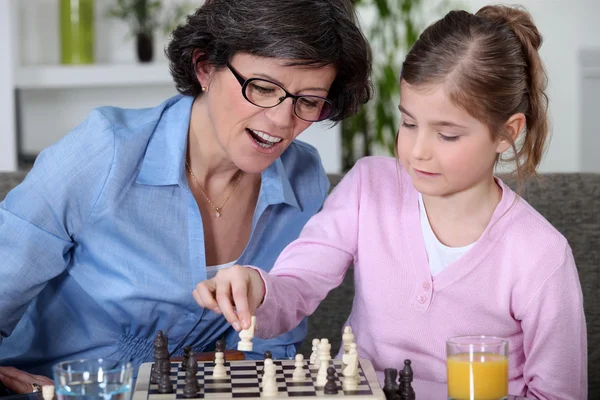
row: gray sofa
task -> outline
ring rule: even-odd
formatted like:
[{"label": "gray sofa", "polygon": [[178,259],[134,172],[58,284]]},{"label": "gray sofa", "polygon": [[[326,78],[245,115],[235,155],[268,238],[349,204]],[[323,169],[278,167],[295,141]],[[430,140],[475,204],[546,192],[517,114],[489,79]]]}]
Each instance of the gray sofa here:
[{"label": "gray sofa", "polygon": [[[567,238],[572,248],[577,265],[584,296],[588,335],[589,399],[600,399],[600,374],[595,373],[595,367],[600,367],[600,303],[598,298],[600,286],[600,174],[543,174],[541,180],[527,182],[523,196]],[[353,274],[350,268],[341,286],[333,290],[309,319],[309,329],[308,338],[300,349],[303,354],[310,354],[311,339],[327,337],[332,343],[332,354],[336,354],[340,344],[342,327],[350,311],[353,297]],[[0,201],[5,197],[6,193],[23,179],[25,173],[0,173]],[[329,176],[333,186],[338,183],[341,176]]]}]

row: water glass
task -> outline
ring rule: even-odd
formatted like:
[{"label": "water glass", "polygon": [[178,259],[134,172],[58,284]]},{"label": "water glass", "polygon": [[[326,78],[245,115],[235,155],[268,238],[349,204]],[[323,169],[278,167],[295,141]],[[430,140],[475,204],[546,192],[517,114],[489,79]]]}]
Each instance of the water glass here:
[{"label": "water glass", "polygon": [[131,396],[133,368],[129,362],[115,361],[100,359],[92,359],[90,360],[79,360],[67,361],[56,364],[53,368],[56,396],[61,400],[129,400]]},{"label": "water glass", "polygon": [[448,339],[446,343],[447,359],[448,400],[504,400],[508,398],[508,341],[502,338],[487,336],[462,336]]}]

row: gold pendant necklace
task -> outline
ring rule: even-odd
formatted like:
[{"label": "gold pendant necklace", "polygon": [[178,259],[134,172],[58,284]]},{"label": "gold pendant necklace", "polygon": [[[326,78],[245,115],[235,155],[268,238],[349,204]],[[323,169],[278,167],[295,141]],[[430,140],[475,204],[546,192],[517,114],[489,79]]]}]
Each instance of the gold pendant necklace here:
[{"label": "gold pendant necklace", "polygon": [[210,199],[203,188],[199,183],[192,170],[188,162],[186,160],[186,166],[192,178],[201,191],[203,195],[207,201],[215,210],[215,216],[220,218],[222,211],[223,207],[229,199],[236,187],[240,181],[243,174],[243,170],[238,170],[236,180],[231,190],[227,196],[223,201],[217,208],[214,204]]}]

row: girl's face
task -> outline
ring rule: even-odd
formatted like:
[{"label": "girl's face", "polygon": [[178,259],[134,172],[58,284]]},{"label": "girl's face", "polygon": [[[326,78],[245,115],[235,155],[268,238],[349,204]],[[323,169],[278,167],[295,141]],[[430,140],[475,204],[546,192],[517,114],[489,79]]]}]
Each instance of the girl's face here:
[{"label": "girl's face", "polygon": [[479,185],[489,184],[492,178],[497,154],[506,149],[506,141],[493,140],[488,127],[462,109],[454,105],[446,95],[443,85],[414,88],[402,80],[401,85],[401,99],[399,107],[401,114],[401,125],[398,132],[397,151],[402,165],[410,175],[416,189],[424,195],[445,197],[466,191]]}]

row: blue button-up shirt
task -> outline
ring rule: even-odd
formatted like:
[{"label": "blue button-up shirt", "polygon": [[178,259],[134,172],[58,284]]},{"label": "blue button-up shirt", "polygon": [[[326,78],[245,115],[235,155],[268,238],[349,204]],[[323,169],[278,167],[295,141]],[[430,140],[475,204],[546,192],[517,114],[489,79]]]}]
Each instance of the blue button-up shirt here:
[{"label": "blue button-up shirt", "polygon": [[[200,212],[188,185],[184,167],[192,97],[177,96],[152,109],[133,110],[105,107],[93,111],[87,120],[54,145],[42,152],[23,183],[11,191],[0,205],[0,364],[50,376],[52,364],[65,359],[100,357],[131,360],[136,366],[153,358],[153,338],[161,328],[169,339],[169,351],[180,356],[184,345],[191,345],[197,352],[213,350],[217,339],[225,338],[228,348],[236,348],[239,337],[224,318],[198,306],[191,294],[196,284],[207,277],[203,227]],[[261,187],[253,219],[250,240],[237,263],[254,265],[269,270],[284,247],[297,237],[308,219],[320,209],[330,186],[316,149],[296,140],[262,175]],[[292,331],[272,340],[253,339],[254,349],[246,358],[259,358],[269,349],[275,358],[292,357],[305,335],[307,326],[305,321]]]}]

